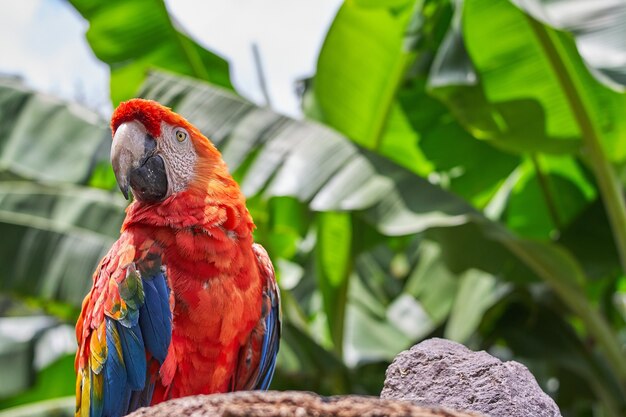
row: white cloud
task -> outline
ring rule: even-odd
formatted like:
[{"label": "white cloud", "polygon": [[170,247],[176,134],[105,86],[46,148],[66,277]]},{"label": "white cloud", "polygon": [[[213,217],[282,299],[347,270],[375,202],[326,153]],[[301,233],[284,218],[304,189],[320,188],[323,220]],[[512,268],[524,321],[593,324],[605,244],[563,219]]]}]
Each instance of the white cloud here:
[{"label": "white cloud", "polygon": [[0,73],[21,76],[30,86],[39,91],[55,95],[71,101],[79,100],[104,114],[110,113],[111,107],[109,99],[108,67],[95,58],[84,37],[88,25],[67,3],[56,0],[37,1],[0,2],[0,54],[3,58],[0,62]]}]

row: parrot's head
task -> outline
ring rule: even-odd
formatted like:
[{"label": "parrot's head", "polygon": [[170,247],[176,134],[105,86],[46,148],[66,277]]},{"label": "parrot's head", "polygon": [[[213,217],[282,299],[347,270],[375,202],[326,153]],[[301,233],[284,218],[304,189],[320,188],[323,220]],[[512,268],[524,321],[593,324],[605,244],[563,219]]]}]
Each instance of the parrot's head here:
[{"label": "parrot's head", "polygon": [[204,182],[223,165],[220,154],[208,139],[196,128],[181,116],[155,101],[140,99],[132,99],[120,104],[114,112],[111,122],[113,141],[111,152],[111,159],[117,182],[126,199],[130,188],[136,200],[148,203],[158,203],[177,193],[187,190]]}]

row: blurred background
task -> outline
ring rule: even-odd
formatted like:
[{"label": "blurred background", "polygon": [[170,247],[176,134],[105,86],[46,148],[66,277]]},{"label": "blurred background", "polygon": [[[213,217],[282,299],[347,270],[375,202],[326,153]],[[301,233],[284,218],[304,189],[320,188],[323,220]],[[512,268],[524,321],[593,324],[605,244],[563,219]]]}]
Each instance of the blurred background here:
[{"label": "blurred background", "polygon": [[127,203],[117,189],[110,165],[110,114],[119,101],[138,96],[158,100],[185,116],[215,142],[248,198],[248,205],[258,227],[255,238],[267,248],[277,269],[283,300],[283,337],[273,389],[311,390],[321,394],[380,394],[386,367],[396,354],[429,337],[444,337],[526,365],[567,416],[619,417],[626,415],[626,213],[623,191],[626,180],[626,0],[308,0],[154,1],[30,0],[0,3],[0,341],[0,417],[72,415],[74,404],[74,324],[97,263],[117,237]]}]

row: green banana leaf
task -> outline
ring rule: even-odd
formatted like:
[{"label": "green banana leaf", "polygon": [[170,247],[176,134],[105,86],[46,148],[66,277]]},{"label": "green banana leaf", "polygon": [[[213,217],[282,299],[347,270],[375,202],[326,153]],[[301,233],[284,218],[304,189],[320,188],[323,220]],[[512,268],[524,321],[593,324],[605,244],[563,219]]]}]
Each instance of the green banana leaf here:
[{"label": "green banana leaf", "polygon": [[622,3],[609,0],[596,0],[585,5],[585,9],[581,11],[581,4],[573,0],[564,1],[550,0],[512,0],[512,2],[537,19],[555,28],[573,33],[577,48],[588,67],[599,81],[618,91],[624,92],[626,85],[626,59],[624,54],[626,50],[626,9]]},{"label": "green banana leaf", "polygon": [[228,64],[224,59],[200,46],[187,35],[174,22],[162,0],[118,0],[99,2],[80,0],[69,1],[90,24],[86,35],[93,51],[98,58],[109,65],[111,69],[111,98],[115,107],[121,101],[131,98],[135,95],[144,79],[149,68],[160,68],[195,77],[231,89]]},{"label": "green banana leaf", "polygon": [[[343,333],[343,359],[350,357],[353,365],[380,360],[441,326],[448,316],[454,317],[445,325],[449,336],[464,340],[469,334],[455,323],[468,312],[465,300],[480,299],[480,308],[474,312],[479,316],[486,313],[500,298],[502,289],[493,287],[490,275],[513,283],[546,282],[598,343],[616,378],[623,378],[623,360],[615,337],[604,319],[586,297],[583,286],[585,279],[581,266],[562,246],[523,239],[487,218],[463,200],[377,154],[357,146],[340,134],[314,122],[296,121],[255,106],[227,91],[191,78],[162,73],[151,73],[142,89],[140,95],[158,100],[184,115],[217,144],[256,209],[262,212],[265,207],[257,200],[269,201],[276,213],[297,209],[302,214],[275,225],[290,231],[282,236],[302,236],[318,214],[341,213],[328,219],[340,231],[348,214],[356,237],[360,238],[361,221],[382,236],[424,235],[442,249],[437,263],[459,295],[454,302],[438,309],[436,305],[445,290],[438,292],[431,288],[424,272],[412,274],[407,287],[383,290],[369,279],[373,253],[355,263],[357,274],[326,275],[331,288],[349,284],[353,294],[345,307],[346,329],[361,329],[351,334]],[[3,291],[79,303],[90,283],[90,276],[96,263],[116,236],[125,203],[119,195],[72,185],[30,184],[26,188],[4,181],[0,203],[6,232],[22,249],[8,253],[4,265],[16,265],[11,274],[24,274],[22,279],[4,278],[0,281]],[[320,261],[330,267],[350,261],[345,251],[334,254],[318,254]],[[327,381],[320,381],[326,389],[350,389],[344,373],[339,373]],[[298,313],[290,313],[300,308],[287,290],[287,323],[299,324]],[[397,320],[407,311],[421,314],[424,324],[420,327]],[[276,244],[285,257],[297,256],[297,246]],[[370,345],[372,339],[361,339],[367,333],[386,335]],[[321,291],[322,302],[332,302],[329,291]],[[318,250],[338,250],[336,245],[321,245]],[[317,328],[297,329],[310,337]],[[322,232],[332,241],[333,228]],[[359,239],[354,238],[351,247],[360,249]],[[379,263],[385,268],[394,263],[388,259]],[[358,304],[365,297],[378,302]],[[260,217],[261,222],[273,223],[273,219]],[[455,277],[464,273],[458,284]],[[474,316],[471,328],[478,325]]]},{"label": "green banana leaf", "polygon": [[313,99],[321,121],[339,131],[357,143],[370,149],[375,149],[419,173],[426,176],[433,168],[416,145],[420,137],[414,132],[406,115],[398,102],[396,95],[408,66],[416,58],[415,43],[424,22],[421,15],[421,1],[375,3],[367,2],[345,2],[340,9],[329,30],[319,55],[316,74],[313,81]]},{"label": "green banana leaf", "polygon": [[472,134],[478,138],[490,141],[496,146],[516,152],[539,151],[553,153],[574,153],[580,150],[582,137],[592,135],[602,143],[608,156],[614,161],[621,161],[626,157],[625,124],[621,116],[626,100],[626,94],[613,91],[599,85],[582,60],[571,36],[541,24],[509,2],[494,2],[487,0],[468,0],[457,3],[457,16],[435,61],[446,65],[434,65],[430,79],[430,90],[441,99]]},{"label": "green banana leaf", "polygon": [[98,165],[109,158],[111,135],[106,123],[95,113],[81,106],[65,103],[53,97],[35,92],[28,88],[21,82],[7,78],[0,78],[0,146],[0,180],[19,179],[53,182],[64,182],[78,184],[86,184]]},{"label": "green banana leaf", "polygon": [[[158,100],[184,114],[217,144],[231,169],[239,172],[244,192],[248,195],[260,194],[266,197],[292,196],[307,204],[314,211],[353,211],[355,216],[374,226],[383,235],[407,235],[431,230],[435,238],[450,244],[464,240],[463,250],[481,251],[490,256],[464,256],[466,269],[473,266],[491,273],[514,269],[522,273],[515,275],[525,283],[538,277],[552,287],[561,299],[585,324],[586,330],[596,337],[620,378],[626,375],[626,364],[611,329],[596,309],[586,299],[583,288],[584,274],[576,260],[562,246],[519,238],[501,225],[486,218],[461,199],[377,155],[358,147],[340,135],[316,123],[290,120],[254,106],[224,90],[212,87],[192,79],[160,73],[152,73],[144,85],[141,96]],[[507,274],[501,274],[502,279],[512,278]]]},{"label": "green banana leaf", "polygon": [[0,232],[4,238],[0,244],[0,260],[4,266],[0,274],[0,291],[25,296],[33,296],[45,300],[53,300],[79,306],[91,285],[91,277],[98,262],[106,253],[116,238],[124,215],[125,201],[117,195],[97,189],[66,185],[47,186],[30,183],[0,182]]},{"label": "green banana leaf", "polygon": [[[0,250],[0,259],[4,266],[0,272],[0,292],[79,306],[90,285],[94,268],[118,235],[126,203],[119,194],[85,187],[104,168],[109,171],[110,131],[105,121],[81,106],[62,102],[52,97],[31,91],[18,82],[8,79],[0,79],[0,158],[3,162],[0,177],[0,233],[3,237]],[[109,178],[107,186],[112,186]]]},{"label": "green banana leaf", "polygon": [[451,20],[452,8],[448,1],[428,0],[399,2],[345,2],[339,11],[322,46],[311,90],[305,96],[305,110],[308,115],[337,130],[353,141],[386,157],[412,171],[433,180],[471,201],[476,207],[484,207],[504,180],[518,165],[519,159],[514,155],[499,151],[485,142],[473,140],[451,116],[444,106],[428,94],[426,81],[433,58],[439,49]]}]

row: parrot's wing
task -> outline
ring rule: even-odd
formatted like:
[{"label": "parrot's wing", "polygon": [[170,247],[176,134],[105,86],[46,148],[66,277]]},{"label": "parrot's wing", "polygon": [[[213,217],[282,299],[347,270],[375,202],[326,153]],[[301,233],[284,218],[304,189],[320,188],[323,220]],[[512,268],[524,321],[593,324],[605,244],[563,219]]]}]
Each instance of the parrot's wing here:
[{"label": "parrot's wing", "polygon": [[120,240],[115,244],[96,270],[93,288],[85,299],[76,330],[79,347],[76,359],[77,381],[77,416],[103,417],[108,416],[122,416],[140,407],[149,405],[158,371],[167,354],[171,339],[172,321],[169,292],[165,271],[160,265],[160,258],[149,246],[140,260],[134,261],[135,249],[130,243]]},{"label": "parrot's wing", "polygon": [[231,386],[232,390],[243,390],[268,389],[273,376],[280,339],[281,323],[280,296],[272,263],[265,249],[260,245],[254,243],[253,248],[264,284],[261,316],[258,323],[251,333],[247,343],[241,348],[237,368]]}]

